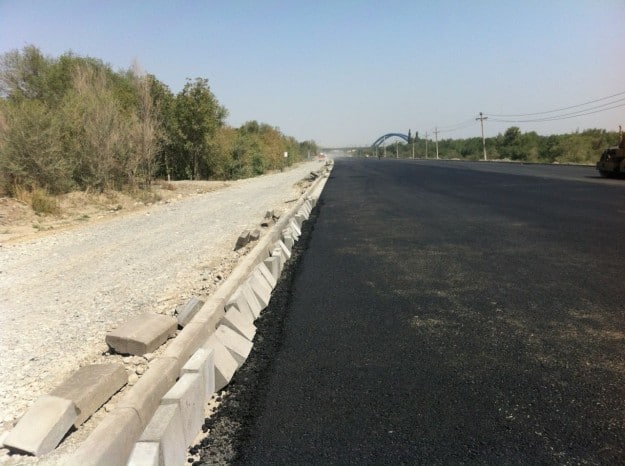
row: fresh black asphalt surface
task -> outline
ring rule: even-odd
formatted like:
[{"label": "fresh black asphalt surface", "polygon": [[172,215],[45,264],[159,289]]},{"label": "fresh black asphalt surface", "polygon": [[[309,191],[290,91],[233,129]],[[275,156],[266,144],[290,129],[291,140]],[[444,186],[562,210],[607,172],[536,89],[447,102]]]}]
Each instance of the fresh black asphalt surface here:
[{"label": "fresh black asphalt surface", "polygon": [[338,159],[300,246],[265,315],[261,318],[253,354],[234,379],[221,411],[205,425],[216,435],[202,445],[201,463],[276,464],[625,464],[625,180],[600,180],[593,168],[464,162]]}]

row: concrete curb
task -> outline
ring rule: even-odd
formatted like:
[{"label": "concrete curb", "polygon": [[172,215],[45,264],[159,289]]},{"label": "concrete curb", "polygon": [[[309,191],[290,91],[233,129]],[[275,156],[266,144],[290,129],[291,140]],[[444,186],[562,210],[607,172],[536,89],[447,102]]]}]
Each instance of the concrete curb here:
[{"label": "concrete curb", "polygon": [[[273,288],[257,267],[271,257],[280,256],[280,270],[290,255],[290,250],[283,241],[284,232],[293,232],[295,226],[300,226],[303,219],[307,219],[321,192],[332,168],[328,162],[320,171],[324,171],[326,176],[319,176],[294,205],[257,244],[216,291],[204,304],[166,349],[161,357],[151,362],[149,368],[134,386],[130,388],[118,405],[63,464],[102,465],[113,465],[130,463],[135,464],[150,458],[160,462],[164,457],[184,455],[189,445],[180,442],[179,429],[173,427],[176,416],[183,416],[180,408],[163,410],[157,421],[164,424],[150,427],[150,432],[162,432],[164,436],[171,435],[173,440],[165,439],[155,440],[153,435],[142,436],[162,403],[163,398],[171,389],[184,372],[183,367],[198,350],[211,352],[214,356],[212,384],[218,391],[229,382],[234,372],[245,360],[253,344],[244,336],[225,325],[216,333],[229,306],[235,306],[245,317],[245,312],[231,299],[238,291],[238,301],[245,299],[252,310],[252,318],[257,318],[267,301],[267,287]],[[181,453],[169,451],[171,444],[184,449]],[[197,395],[192,402],[205,404],[208,400],[198,400]],[[205,394],[206,390],[193,390],[197,394]],[[256,293],[262,294],[265,299],[259,300]],[[181,419],[181,424],[186,425],[189,420]],[[250,281],[260,290],[255,292]],[[167,399],[168,406],[173,406],[172,401]],[[270,273],[277,279],[271,267]]]}]

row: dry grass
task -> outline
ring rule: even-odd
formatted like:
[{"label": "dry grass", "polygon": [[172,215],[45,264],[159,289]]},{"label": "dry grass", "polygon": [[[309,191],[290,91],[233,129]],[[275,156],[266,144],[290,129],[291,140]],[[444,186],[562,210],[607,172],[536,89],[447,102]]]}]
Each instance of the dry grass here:
[{"label": "dry grass", "polygon": [[23,202],[28,205],[30,205],[34,212],[45,215],[60,215],[61,211],[60,205],[57,198],[51,195],[45,190],[38,188],[31,191],[17,185],[14,189],[15,198]]}]

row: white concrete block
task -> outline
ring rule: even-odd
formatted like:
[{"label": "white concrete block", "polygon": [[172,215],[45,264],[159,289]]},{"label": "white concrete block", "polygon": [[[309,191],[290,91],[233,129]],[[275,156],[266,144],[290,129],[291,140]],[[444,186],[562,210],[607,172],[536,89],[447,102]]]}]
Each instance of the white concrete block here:
[{"label": "white concrete block", "polygon": [[224,388],[231,380],[239,366],[236,359],[218,338],[213,333],[203,347],[214,351],[215,359],[214,367],[215,369],[215,390],[218,391]]},{"label": "white concrete block", "polygon": [[273,290],[277,284],[277,279],[272,273],[269,269],[266,264],[266,259],[265,262],[260,262],[262,263],[258,264],[256,268],[258,269],[267,282],[271,288]]},{"label": "white concrete block", "polygon": [[282,241],[278,241],[278,245],[281,249],[283,253],[283,256],[286,257],[287,260],[290,259],[291,255],[291,253],[286,246]]},{"label": "white concrete block", "polygon": [[237,332],[221,324],[214,333],[215,337],[227,348],[237,362],[238,368],[244,363],[252,349],[253,345],[251,341],[248,340]]},{"label": "white concrete block", "polygon": [[301,229],[299,224],[293,219],[290,220],[290,225],[294,234],[295,239],[298,240],[301,235]]},{"label": "white concrete block", "polygon": [[264,309],[262,305],[259,301],[248,281],[247,281],[242,284],[240,288],[251,310],[254,320],[258,318],[262,310]]},{"label": "white concrete block", "polygon": [[291,228],[283,230],[281,237],[281,239],[290,251],[292,251],[293,246],[296,241],[296,236]]},{"label": "white concrete block", "polygon": [[287,259],[282,250],[276,242],[276,244],[274,248],[273,248],[271,252],[271,256],[277,258],[277,259],[279,263],[279,268],[280,272],[282,271],[287,260]]},{"label": "white concrete block", "polygon": [[186,460],[186,449],[181,413],[177,404],[170,404],[168,405],[160,405],[142,434],[140,438],[139,442],[157,443],[159,446],[159,465],[182,465]]},{"label": "white concrete block", "polygon": [[160,466],[159,460],[160,450],[160,446],[158,442],[136,442],[130,457],[127,463],[127,466]]},{"label": "white concrete block", "polygon": [[199,373],[185,373],[165,395],[161,401],[162,406],[172,404],[179,406],[181,416],[185,443],[186,448],[192,444],[194,439],[201,429],[204,419],[204,406],[207,400],[205,398],[205,390],[203,384],[203,379]]},{"label": "white concrete block", "polygon": [[256,327],[252,321],[237,310],[236,308],[232,307],[226,313],[221,322],[224,325],[236,331],[249,340],[252,341],[256,332]]},{"label": "white concrete block", "polygon": [[[202,377],[204,390],[204,401],[206,404],[215,391],[214,349],[204,348],[199,348],[192,356],[182,368],[182,374],[191,373],[198,373]],[[239,312],[233,308],[233,312]]]},{"label": "white concrete block", "polygon": [[256,317],[248,301],[245,296],[241,287],[239,287],[233,294],[229,300],[225,307],[226,312],[232,307],[236,308],[240,312],[247,317],[253,321]]},{"label": "white concrete block", "polygon": [[263,310],[267,307],[271,298],[272,289],[268,282],[264,278],[258,269],[254,269],[248,278],[248,281],[252,289],[256,295],[261,305]]},{"label": "white concrete block", "polygon": [[51,395],[43,395],[37,399],[15,426],[4,441],[4,446],[13,451],[39,456],[54,450],[72,426],[78,416],[78,409],[72,401]]},{"label": "white concrete block", "polygon": [[294,217],[301,227],[306,220],[308,219],[308,215],[302,212],[300,212]]},{"label": "white concrete block", "polygon": [[273,256],[265,259],[263,263],[267,268],[273,277],[277,285],[277,281],[280,277],[281,272],[280,265],[280,258]]}]

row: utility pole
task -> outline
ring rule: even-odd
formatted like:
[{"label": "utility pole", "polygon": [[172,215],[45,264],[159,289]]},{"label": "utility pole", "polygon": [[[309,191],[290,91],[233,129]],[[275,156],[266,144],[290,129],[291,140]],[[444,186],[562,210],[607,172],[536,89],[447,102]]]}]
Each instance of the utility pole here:
[{"label": "utility pole", "polygon": [[428,134],[426,130],[425,137],[425,158],[428,159]]},{"label": "utility pole", "polygon": [[385,159],[386,157],[386,137],[385,137],[383,142],[384,146],[384,153],[383,155]]},{"label": "utility pole", "polygon": [[436,140],[436,159],[439,159],[438,144],[438,139],[437,137],[439,132],[436,126],[434,132]]},{"label": "utility pole", "polygon": [[488,160],[487,159],[487,156],[485,144],[484,130],[483,123],[484,120],[488,119],[488,117],[484,117],[482,111],[481,113],[480,111],[479,116],[476,120],[480,120],[481,126],[481,132],[483,144],[483,151],[484,161]]},{"label": "utility pole", "polygon": [[399,153],[398,148],[398,141],[396,141],[396,159],[400,158],[398,156]]},{"label": "utility pole", "polygon": [[415,142],[413,138],[412,145],[412,159],[415,159]]}]

